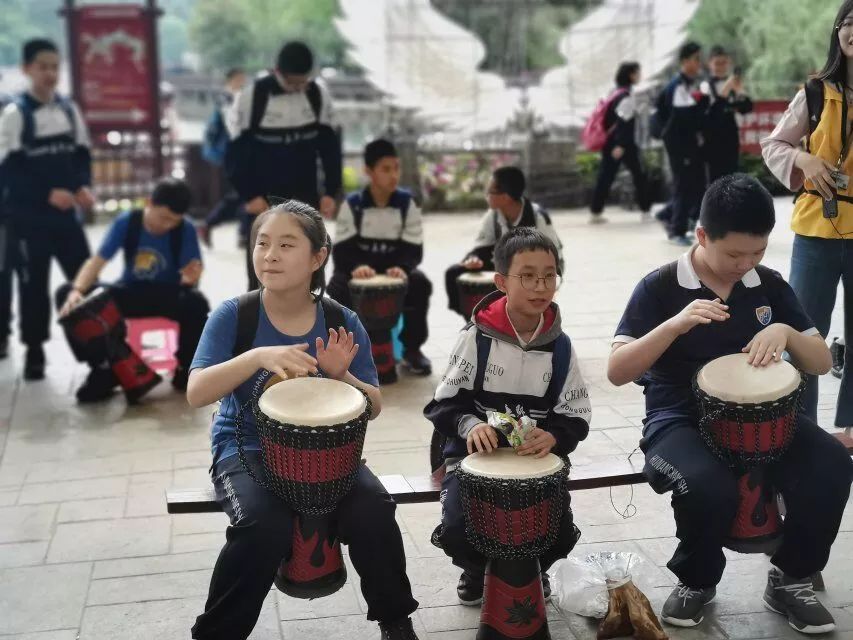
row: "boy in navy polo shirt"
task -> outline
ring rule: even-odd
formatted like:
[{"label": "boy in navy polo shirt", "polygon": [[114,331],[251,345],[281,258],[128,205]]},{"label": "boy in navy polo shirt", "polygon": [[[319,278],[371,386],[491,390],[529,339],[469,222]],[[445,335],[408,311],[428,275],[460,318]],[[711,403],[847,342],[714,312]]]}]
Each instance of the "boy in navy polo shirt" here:
[{"label": "boy in navy polo shirt", "polygon": [[[697,409],[690,383],[695,373],[707,362],[728,354],[747,352],[753,366],[769,366],[786,352],[797,367],[808,374],[825,374],[832,364],[828,348],[799,303],[792,289],[777,272],[760,265],[775,221],[773,199],[758,181],[742,173],[718,179],[708,190],[702,202],[696,245],[675,262],[649,273],[637,286],[619,323],[608,365],[608,379],[618,386],[634,381],[645,388],[646,415],[642,448],[646,457],[644,473],[656,493],[671,492],[679,544],[668,566],[680,581],[662,608],[663,621],[681,627],[695,626],[703,620],[703,606],[713,599],[726,562],[721,543],[731,527],[739,499],[734,473],[705,445],[697,425]],[[825,567],[849,495],[853,466],[845,448],[802,413],[790,449],[774,467],[774,478],[786,504],[785,536],[773,558],[763,601],[769,609],[787,616],[790,626],[803,633],[825,633],[835,628],[831,614],[816,599],[810,577]]]},{"label": "boy in navy polo shirt", "polygon": [[[430,375],[432,362],[420,351],[428,336],[427,315],[433,285],[418,267],[423,258],[423,235],[421,211],[409,192],[399,188],[400,164],[396,149],[392,143],[383,139],[377,139],[366,145],[364,153],[365,170],[371,182],[363,191],[350,194],[342,204],[336,222],[336,236],[333,250],[334,270],[328,287],[329,295],[345,307],[352,307],[348,284],[351,279],[369,278],[379,273],[407,279],[408,286],[403,310],[404,324],[400,339],[404,348],[403,365],[416,375]],[[380,379],[381,384],[394,381]]]},{"label": "boy in navy polo shirt", "polygon": [[0,121],[0,170],[4,187],[4,200],[17,240],[21,340],[27,347],[24,376],[28,381],[44,378],[45,357],[42,345],[49,338],[50,306],[49,274],[52,259],[56,258],[66,278],[71,279],[91,253],[76,210],[93,208],[95,201],[89,187],[91,183],[89,141],[87,129],[78,109],[72,101],[56,92],[59,76],[60,57],[56,45],[49,40],[35,39],[24,43],[22,55],[23,69],[29,81],[28,90],[15,98],[3,111]]},{"label": "boy in navy polo shirt", "polygon": [[[55,295],[61,316],[67,315],[97,283],[99,275],[107,263],[122,248],[126,265],[119,281],[109,286],[110,292],[123,315],[128,318],[163,316],[179,323],[178,365],[171,384],[178,390],[185,391],[189,368],[209,312],[208,302],[196,287],[202,274],[201,254],[196,233],[192,224],[184,220],[184,215],[189,208],[191,196],[188,186],[180,180],[166,177],[158,182],[144,211],[126,212],[117,218],[108,231],[97,254],[85,262],[72,283],[61,286]],[[89,362],[92,369],[85,382],[77,392],[78,402],[97,402],[110,396],[118,383],[111,369],[102,362]]]}]

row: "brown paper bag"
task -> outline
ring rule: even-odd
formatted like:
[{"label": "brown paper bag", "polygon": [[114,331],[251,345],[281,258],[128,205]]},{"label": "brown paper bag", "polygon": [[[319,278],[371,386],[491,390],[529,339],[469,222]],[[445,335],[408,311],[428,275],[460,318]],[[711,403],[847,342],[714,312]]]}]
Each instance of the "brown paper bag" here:
[{"label": "brown paper bag", "polygon": [[597,636],[598,640],[633,636],[637,640],[668,640],[668,636],[664,632],[645,595],[629,580],[625,583],[608,589],[609,597],[609,605],[607,614],[600,624]]}]

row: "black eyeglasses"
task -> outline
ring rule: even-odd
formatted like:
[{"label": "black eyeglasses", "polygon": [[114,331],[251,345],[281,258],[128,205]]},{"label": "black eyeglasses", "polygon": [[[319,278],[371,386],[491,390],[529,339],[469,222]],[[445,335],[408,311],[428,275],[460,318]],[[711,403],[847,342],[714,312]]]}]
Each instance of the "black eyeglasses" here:
[{"label": "black eyeglasses", "polygon": [[559,288],[561,284],[561,277],[556,274],[548,275],[543,277],[530,274],[502,274],[506,277],[519,278],[524,289],[531,291],[535,291],[540,281],[542,281],[544,286],[547,291],[553,291]]}]

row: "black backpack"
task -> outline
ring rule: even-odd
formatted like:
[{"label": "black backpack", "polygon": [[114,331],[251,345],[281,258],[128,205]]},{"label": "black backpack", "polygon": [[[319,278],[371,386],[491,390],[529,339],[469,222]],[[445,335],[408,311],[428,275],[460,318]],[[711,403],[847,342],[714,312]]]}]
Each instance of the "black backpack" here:
[{"label": "black backpack", "polygon": [[[138,248],[143,225],[143,210],[135,210],[131,212],[128,226],[123,246],[125,263],[128,270],[132,270]],[[186,221],[182,220],[180,224],[174,228],[169,233],[169,237],[170,247],[174,263],[177,269],[181,268],[180,260],[181,250],[183,242],[184,228]]]},{"label": "black backpack", "polygon": [[[261,296],[262,289],[257,289],[241,295],[238,299],[238,309],[237,332],[232,353],[233,358],[251,349],[256,334],[258,322],[260,316]],[[319,300],[323,307],[326,329],[327,331],[341,327],[346,327],[343,307],[338,303],[330,298],[324,296]]]}]

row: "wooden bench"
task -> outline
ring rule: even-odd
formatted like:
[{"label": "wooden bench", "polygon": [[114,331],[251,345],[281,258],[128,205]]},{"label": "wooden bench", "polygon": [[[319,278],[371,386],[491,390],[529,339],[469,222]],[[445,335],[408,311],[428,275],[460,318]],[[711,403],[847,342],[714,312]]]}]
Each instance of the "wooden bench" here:
[{"label": "wooden bench", "polygon": [[[584,490],[644,483],[646,478],[641,474],[643,462],[639,455],[634,463],[622,457],[585,465],[572,466],[568,484],[569,491]],[[438,502],[443,475],[443,468],[431,475],[417,476],[389,475],[378,476],[380,481],[397,504]],[[180,489],[167,490],[166,494],[168,514],[176,514],[217,512],[222,510],[215,499],[213,486],[202,488]],[[840,432],[833,434],[853,455],[853,438],[847,433]]]}]

